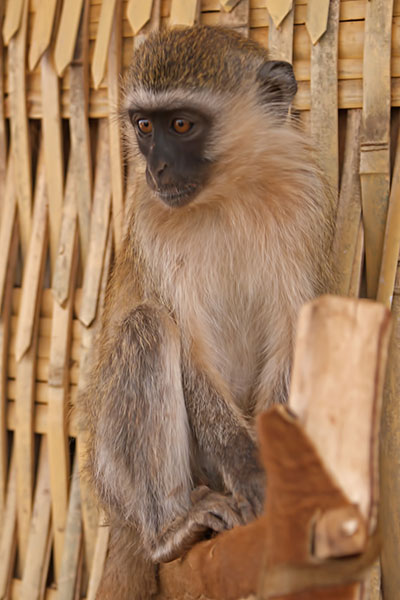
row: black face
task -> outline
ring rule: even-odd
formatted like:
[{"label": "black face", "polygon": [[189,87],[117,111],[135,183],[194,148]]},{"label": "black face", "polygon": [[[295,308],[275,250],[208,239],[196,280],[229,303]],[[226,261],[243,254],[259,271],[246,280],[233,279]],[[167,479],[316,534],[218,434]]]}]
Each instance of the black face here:
[{"label": "black face", "polygon": [[146,176],[149,187],[156,192],[163,201],[170,206],[177,207],[185,205],[192,200],[206,182],[208,169],[210,162],[204,158],[204,149],[211,125],[210,119],[199,112],[182,108],[178,110],[149,112],[141,111],[130,111],[130,117],[136,133],[140,150],[147,161]]}]

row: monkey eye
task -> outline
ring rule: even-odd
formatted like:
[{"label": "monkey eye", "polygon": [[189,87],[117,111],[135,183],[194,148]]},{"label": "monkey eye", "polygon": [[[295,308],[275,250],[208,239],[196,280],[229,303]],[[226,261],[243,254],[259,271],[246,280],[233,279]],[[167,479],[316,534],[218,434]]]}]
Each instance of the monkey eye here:
[{"label": "monkey eye", "polygon": [[192,123],[186,119],[180,118],[175,118],[172,123],[172,127],[175,132],[180,134],[184,134],[191,130],[192,126],[193,128],[193,123]]},{"label": "monkey eye", "polygon": [[151,133],[153,128],[152,123],[149,119],[142,118],[137,121],[137,126],[141,133],[145,134],[149,134]]}]

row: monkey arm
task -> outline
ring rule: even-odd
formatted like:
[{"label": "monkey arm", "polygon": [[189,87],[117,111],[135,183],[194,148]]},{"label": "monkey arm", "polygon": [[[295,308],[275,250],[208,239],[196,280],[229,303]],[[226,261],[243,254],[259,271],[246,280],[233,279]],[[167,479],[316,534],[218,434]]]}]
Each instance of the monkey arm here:
[{"label": "monkey arm", "polygon": [[165,309],[156,305],[139,304],[122,317],[119,324],[113,323],[113,335],[105,333],[99,360],[91,376],[91,382],[86,398],[87,410],[98,414],[92,424],[91,471],[95,487],[108,512],[122,524],[130,524],[139,532],[141,546],[154,561],[170,560],[180,555],[210,529],[217,531],[230,528],[243,521],[232,498],[202,487],[191,498],[192,484],[190,461],[190,433],[182,386],[179,330]]},{"label": "monkey arm", "polygon": [[190,423],[199,446],[208,464],[206,470],[216,470],[221,476],[227,490],[231,493],[238,503],[238,507],[246,522],[262,512],[265,484],[265,474],[258,459],[258,452],[247,422],[226,391],[223,395],[212,382],[212,374],[197,369],[191,364],[184,372],[184,389],[187,395],[186,402]]}]

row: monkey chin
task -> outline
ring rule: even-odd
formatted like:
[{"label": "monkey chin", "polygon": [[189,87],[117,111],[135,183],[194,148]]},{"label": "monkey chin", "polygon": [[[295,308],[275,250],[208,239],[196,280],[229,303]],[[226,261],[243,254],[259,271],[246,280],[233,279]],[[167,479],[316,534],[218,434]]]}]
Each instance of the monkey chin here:
[{"label": "monkey chin", "polygon": [[187,205],[194,200],[194,199],[198,194],[201,188],[198,184],[192,183],[194,184],[187,184],[181,188],[176,186],[154,190],[157,196],[163,203],[172,208],[179,208]]}]

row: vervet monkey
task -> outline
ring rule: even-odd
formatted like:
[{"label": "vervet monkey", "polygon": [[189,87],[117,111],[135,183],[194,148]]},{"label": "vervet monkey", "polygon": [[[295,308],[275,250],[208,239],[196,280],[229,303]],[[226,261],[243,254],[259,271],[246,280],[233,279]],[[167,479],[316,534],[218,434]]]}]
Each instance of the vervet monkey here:
[{"label": "vervet monkey", "polygon": [[264,48],[228,29],[200,26],[154,33],[136,50],[125,84],[121,115],[129,160],[135,163],[135,192],[125,240],[116,260],[106,298],[102,332],[88,390],[80,404],[90,436],[89,472],[100,500],[110,517],[113,539],[109,561],[99,598],[150,598],[153,588],[148,564],[173,560],[205,535],[248,522],[262,511],[265,479],[257,458],[254,429],[255,416],[275,402],[286,402],[296,320],[300,306],[326,289],[329,274],[326,267],[332,229],[332,205],[304,134],[287,121],[288,108],[297,88],[290,63],[269,60]]}]

